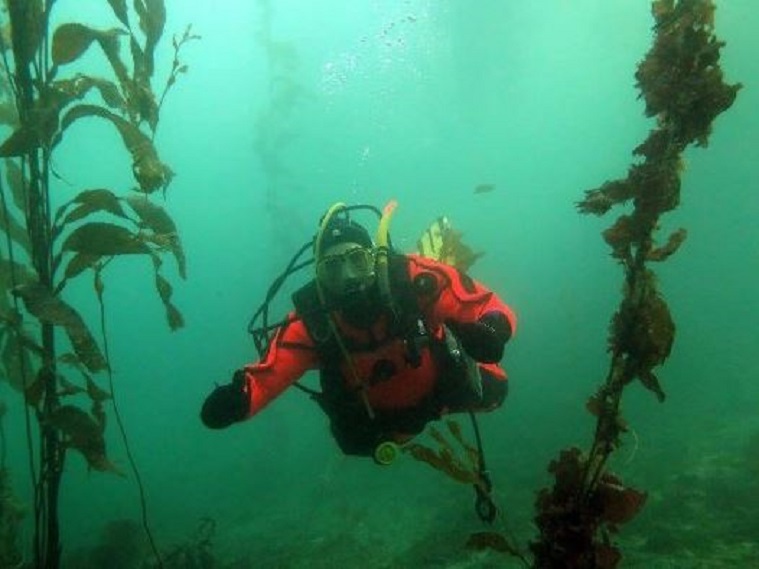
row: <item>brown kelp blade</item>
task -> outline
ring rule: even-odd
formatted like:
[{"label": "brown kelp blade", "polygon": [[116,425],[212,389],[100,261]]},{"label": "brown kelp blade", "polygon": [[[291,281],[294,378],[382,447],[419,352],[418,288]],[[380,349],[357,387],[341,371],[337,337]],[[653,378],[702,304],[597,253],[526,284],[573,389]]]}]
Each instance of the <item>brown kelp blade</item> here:
[{"label": "brown kelp blade", "polygon": [[484,254],[474,251],[462,241],[463,234],[454,229],[448,217],[440,216],[423,232],[417,242],[417,249],[420,255],[434,259],[450,265],[465,272]]},{"label": "brown kelp blade", "polygon": [[59,298],[55,296],[45,287],[38,283],[33,283],[16,287],[13,292],[22,298],[27,311],[40,321],[63,327],[66,332],[73,348],[82,363],[92,372],[104,370],[107,366],[104,356],[80,314],[72,307]]},{"label": "brown kelp blade", "polygon": [[65,444],[81,453],[90,468],[100,471],[108,471],[118,474],[122,473],[109,461],[106,455],[106,447],[103,432],[103,426],[90,414],[74,405],[63,405],[52,412],[49,417],[49,423],[62,432]]}]

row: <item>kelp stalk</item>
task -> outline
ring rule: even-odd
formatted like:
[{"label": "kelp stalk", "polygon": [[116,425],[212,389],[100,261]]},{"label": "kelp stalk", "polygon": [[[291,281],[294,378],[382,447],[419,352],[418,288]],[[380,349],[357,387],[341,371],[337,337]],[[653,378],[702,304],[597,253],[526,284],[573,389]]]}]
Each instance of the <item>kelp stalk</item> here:
[{"label": "kelp stalk", "polygon": [[632,165],[625,179],[610,181],[587,193],[577,205],[581,213],[603,215],[615,205],[632,202],[632,212],[621,216],[602,234],[625,273],[624,297],[611,322],[609,342],[611,357],[606,381],[588,402],[588,410],[597,417],[594,441],[587,456],[576,448],[564,450],[548,468],[555,478],[554,488],[542,490],[538,496],[536,521],[541,533],[538,541],[532,544],[536,567],[616,567],[622,555],[612,542],[611,535],[639,512],[647,495],[624,485],[620,479],[607,471],[608,459],[620,443],[620,435],[628,429],[620,413],[623,390],[637,379],[661,401],[666,397],[654,370],[669,357],[676,329],[668,307],[658,289],[654,273],[648,263],[664,261],[678,249],[687,236],[684,229],[675,230],[663,245],[656,245],[654,236],[662,214],[679,206],[683,152],[691,143],[705,148],[713,120],[731,106],[741,85],[726,85],[718,62],[723,43],[714,36],[714,3],[710,0],[656,0],[651,4],[655,21],[653,46],[639,66],[635,78],[646,104],[646,116],[657,118],[657,126],[632,153],[643,160]]},{"label": "kelp stalk", "polygon": [[[33,68],[40,65],[40,43],[47,27],[48,14],[40,3],[21,0],[9,0],[8,5],[11,28],[12,48],[15,67],[14,85],[19,122],[24,128],[37,130],[35,112],[39,107],[36,103]],[[41,470],[35,507],[35,557],[39,561],[44,558],[54,567],[58,566],[60,557],[60,537],[58,509],[61,476],[65,454],[60,431],[48,423],[40,422],[41,437],[39,450]],[[28,200],[25,220],[30,239],[32,264],[42,285],[51,287],[50,240],[49,189],[49,146],[33,144],[20,155],[27,174],[24,182],[24,192]],[[46,395],[43,400],[41,416],[50,416],[60,405],[56,387],[54,329],[50,323],[41,323],[41,343],[43,358],[37,379]],[[25,383],[29,383],[31,370],[25,370]],[[38,130],[32,135],[36,138],[42,136]]]}]

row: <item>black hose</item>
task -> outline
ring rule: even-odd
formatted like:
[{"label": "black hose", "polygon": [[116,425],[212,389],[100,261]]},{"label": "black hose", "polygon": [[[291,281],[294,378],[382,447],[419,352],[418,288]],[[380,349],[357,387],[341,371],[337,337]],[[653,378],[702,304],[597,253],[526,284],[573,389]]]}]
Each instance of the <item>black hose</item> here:
[{"label": "black hose", "polygon": [[492,482],[485,462],[483,445],[478,423],[474,412],[470,411],[469,413],[473,428],[477,445],[478,457],[478,472],[479,478],[478,483],[474,483],[475,495],[475,511],[482,521],[492,524],[497,515],[497,508],[491,496],[492,486]]}]

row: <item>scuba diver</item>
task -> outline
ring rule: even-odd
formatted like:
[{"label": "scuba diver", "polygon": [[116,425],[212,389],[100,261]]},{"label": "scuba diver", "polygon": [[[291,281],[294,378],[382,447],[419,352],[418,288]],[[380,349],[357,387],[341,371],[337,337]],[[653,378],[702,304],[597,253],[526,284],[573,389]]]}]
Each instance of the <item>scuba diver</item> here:
[{"label": "scuba diver", "polygon": [[[206,398],[201,411],[202,422],[210,429],[221,429],[255,416],[291,385],[309,393],[327,415],[332,434],[343,454],[374,457],[381,464],[377,451],[387,444],[402,444],[422,432],[426,424],[448,413],[489,411],[501,406],[507,392],[507,377],[499,363],[516,325],[515,313],[496,294],[454,267],[427,257],[397,252],[391,244],[387,229],[396,203],[391,201],[382,213],[372,206],[335,204],[323,217],[315,237],[304,246],[273,285],[249,326],[261,359],[235,372],[230,383],[216,387]],[[268,305],[289,274],[313,263],[314,277],[292,295],[294,308],[282,322],[268,325]],[[374,242],[365,228],[353,219],[352,212],[369,209],[381,218]],[[314,390],[297,382],[307,371],[320,370],[320,391]],[[306,251],[313,251],[313,260],[298,264],[299,257]],[[260,317],[264,325],[255,326]]]}]

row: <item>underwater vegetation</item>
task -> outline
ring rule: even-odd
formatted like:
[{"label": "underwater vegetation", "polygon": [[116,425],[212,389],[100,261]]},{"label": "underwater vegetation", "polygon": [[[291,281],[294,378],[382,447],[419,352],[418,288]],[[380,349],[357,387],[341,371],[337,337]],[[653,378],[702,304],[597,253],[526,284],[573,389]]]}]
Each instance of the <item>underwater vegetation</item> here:
[{"label": "underwater vegetation", "polygon": [[23,561],[20,546],[20,525],[24,515],[24,509],[13,492],[10,482],[10,475],[6,465],[6,435],[3,421],[7,410],[4,401],[0,400],[0,567],[16,567]]},{"label": "underwater vegetation", "polygon": [[274,33],[274,17],[277,5],[271,0],[257,0],[256,3],[261,13],[261,27],[254,32],[254,37],[258,46],[265,58],[267,66],[267,96],[268,104],[260,110],[254,124],[255,140],[255,150],[268,182],[265,191],[267,207],[272,216],[282,215],[282,204],[278,203],[277,196],[291,189],[294,183],[285,156],[287,147],[300,136],[298,129],[293,126],[293,115],[301,101],[308,99],[311,95],[298,79],[297,72],[300,66],[300,57],[293,42],[277,39]]},{"label": "underwater vegetation", "polygon": [[687,235],[683,228],[672,233],[662,245],[654,240],[660,216],[679,205],[682,152],[691,144],[706,147],[713,120],[732,105],[741,86],[725,84],[719,64],[720,50],[725,44],[714,35],[714,3],[709,0],[656,0],[651,4],[655,22],[654,44],[636,71],[637,85],[646,104],[646,115],[657,119],[657,126],[632,153],[639,160],[630,167],[625,178],[604,183],[600,188],[588,191],[577,205],[580,213],[602,215],[618,204],[632,203],[632,212],[621,216],[602,235],[624,272],[624,296],[611,321],[608,348],[611,357],[606,381],[590,399],[587,408],[597,418],[594,441],[587,454],[576,448],[564,450],[548,467],[555,479],[553,488],[542,490],[538,496],[536,521],[541,537],[531,545],[537,567],[616,567],[623,556],[611,537],[626,523],[635,517],[646,501],[646,494],[629,486],[607,469],[607,462],[628,427],[620,412],[623,390],[637,379],[662,402],[666,397],[655,369],[669,357],[675,337],[675,324],[648,263],[664,261],[677,251]]},{"label": "underwater vegetation", "polygon": [[71,553],[66,558],[66,566],[78,569],[101,569],[105,567],[112,569],[223,569],[231,566],[218,564],[212,552],[216,524],[212,519],[204,518],[199,523],[194,532],[185,540],[172,546],[162,553],[159,560],[155,560],[141,523],[126,519],[113,520],[104,525],[97,544],[90,548],[84,548]]},{"label": "underwater vegetation", "polygon": [[447,217],[441,216],[432,223],[417,241],[417,251],[424,255],[432,256],[464,272],[468,271],[475,262],[485,254],[481,252],[476,252],[463,241],[463,233],[455,229]]},{"label": "underwater vegetation", "polygon": [[[108,457],[104,435],[108,417],[106,404],[110,402],[126,446],[126,436],[115,405],[105,321],[105,270],[116,257],[142,255],[152,269],[155,286],[171,330],[183,326],[182,315],[172,301],[173,287],[164,274],[163,257],[173,256],[180,278],[185,278],[186,262],[177,229],[171,217],[154,199],[169,186],[174,172],[162,161],[153,142],[166,95],[187,68],[178,58],[183,45],[197,37],[188,29],[173,41],[174,59],[162,90],[153,89],[156,49],[163,35],[166,13],[163,0],[107,0],[115,22],[106,30],[80,22],[65,22],[52,29],[50,24],[57,2],[37,0],[4,0],[0,14],[0,115],[5,136],[0,143],[0,238],[0,377],[21,395],[32,475],[34,536],[32,546],[34,566],[55,569],[60,563],[59,492],[69,450],[82,456],[91,470],[119,473]],[[52,157],[83,119],[102,121],[113,128],[130,159],[134,186],[124,191],[104,185],[96,188],[80,188],[74,197],[66,201],[57,182],[63,178]],[[64,299],[68,282],[90,276],[92,298],[99,307],[98,338],[75,306]],[[110,78],[84,68],[80,60],[85,53],[98,55],[111,71]],[[127,445],[127,452],[139,485],[139,479]],[[99,386],[105,375],[109,389]],[[66,192],[76,185],[65,181]]]},{"label": "underwater vegetation", "polygon": [[195,532],[189,540],[175,546],[164,555],[159,567],[167,569],[213,569],[222,567],[216,561],[213,552],[213,540],[216,529],[215,521],[209,518],[204,518],[200,522]]},{"label": "underwater vegetation", "polygon": [[24,509],[12,491],[8,469],[4,465],[0,469],[0,567],[18,567],[23,560],[20,541],[20,528],[24,513]]},{"label": "underwater vegetation", "polygon": [[110,521],[103,526],[98,541],[92,548],[74,551],[66,556],[65,566],[77,567],[81,569],[94,569],[107,566],[111,569],[134,569],[140,566],[146,556],[150,554],[150,547],[146,539],[142,525],[132,520],[124,519]]}]

